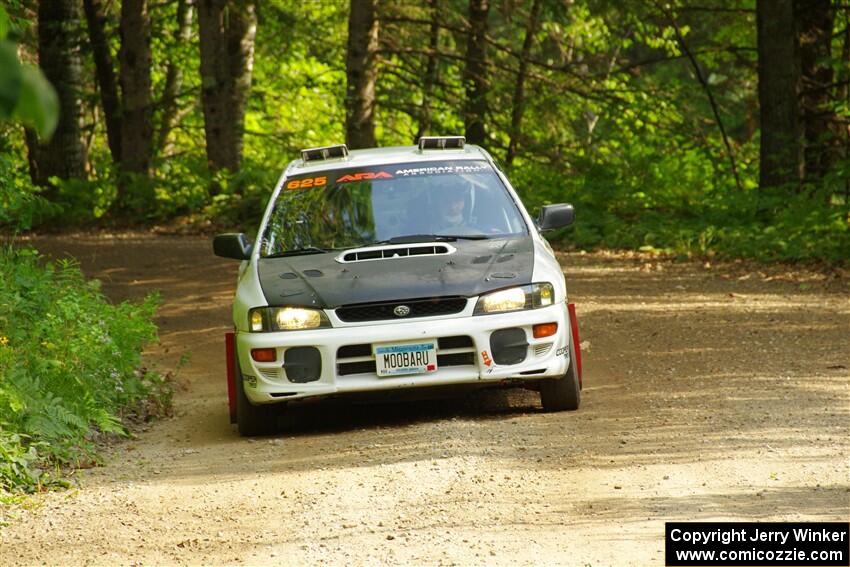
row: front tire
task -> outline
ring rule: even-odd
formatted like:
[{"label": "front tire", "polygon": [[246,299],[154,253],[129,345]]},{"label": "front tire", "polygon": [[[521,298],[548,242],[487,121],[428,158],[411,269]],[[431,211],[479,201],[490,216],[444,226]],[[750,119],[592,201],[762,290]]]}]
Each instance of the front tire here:
[{"label": "front tire", "polygon": [[277,418],[277,404],[261,405],[253,405],[248,399],[244,391],[242,375],[237,360],[236,365],[236,389],[237,401],[236,408],[237,426],[239,434],[247,437],[268,435],[276,432]]},{"label": "front tire", "polygon": [[543,409],[548,412],[563,411],[574,411],[579,408],[581,399],[580,385],[576,365],[576,359],[574,343],[570,338],[569,350],[570,354],[570,362],[566,374],[559,378],[541,380],[540,395]]}]

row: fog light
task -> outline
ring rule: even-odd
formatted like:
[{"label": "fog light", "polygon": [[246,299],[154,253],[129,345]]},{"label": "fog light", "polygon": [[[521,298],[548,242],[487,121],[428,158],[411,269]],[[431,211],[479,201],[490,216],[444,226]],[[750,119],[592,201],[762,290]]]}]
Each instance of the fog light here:
[{"label": "fog light", "polygon": [[308,346],[303,347],[291,347],[285,350],[284,355],[284,367],[287,378],[290,382],[297,383],[304,383],[316,381],[320,378],[322,367],[321,354],[317,348]]},{"label": "fog light", "polygon": [[276,348],[261,348],[257,349],[251,349],[251,355],[253,359],[258,362],[275,362],[276,358]]},{"label": "fog light", "polygon": [[541,338],[548,337],[553,335],[557,333],[558,325],[556,321],[551,323],[539,324],[533,326],[533,334],[534,338]]},{"label": "fog light", "polygon": [[517,364],[523,362],[527,356],[528,346],[526,338],[526,331],[521,328],[510,328],[497,330],[490,335],[490,347],[493,358],[493,362],[500,365],[508,365]]}]

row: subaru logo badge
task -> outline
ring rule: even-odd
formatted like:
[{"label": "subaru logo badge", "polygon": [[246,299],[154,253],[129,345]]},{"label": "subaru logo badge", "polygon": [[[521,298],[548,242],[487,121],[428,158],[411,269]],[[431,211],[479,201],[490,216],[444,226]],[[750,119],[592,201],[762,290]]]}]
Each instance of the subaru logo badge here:
[{"label": "subaru logo badge", "polygon": [[403,305],[398,305],[393,311],[396,316],[400,317],[404,317],[410,314],[411,310],[409,306]]}]

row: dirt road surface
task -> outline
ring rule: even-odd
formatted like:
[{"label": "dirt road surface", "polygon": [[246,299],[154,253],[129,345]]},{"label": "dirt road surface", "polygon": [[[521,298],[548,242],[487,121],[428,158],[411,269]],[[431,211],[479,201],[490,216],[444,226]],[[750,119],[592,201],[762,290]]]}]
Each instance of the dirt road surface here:
[{"label": "dirt road surface", "polygon": [[665,520],[847,521],[850,510],[850,312],[847,280],[771,270],[760,274],[740,267],[665,263],[601,254],[567,254],[562,257],[572,299],[578,306],[586,366],[582,408],[576,413],[542,414],[536,393],[522,390],[488,392],[464,399],[346,407],[322,405],[308,411],[297,431],[257,440],[240,439],[227,421],[223,341],[237,265],[213,257],[205,237],[102,236],[50,237],[34,242],[45,253],[76,256],[87,274],[103,280],[105,292],[115,300],[138,298],[154,288],[162,291],[161,344],[152,347],[147,359],[166,371],[186,352],[191,358],[180,373],[174,418],[161,421],[110,451],[106,466],[81,472],[79,489],[37,496],[33,509],[5,510],[7,526],[0,529],[0,564],[469,564],[662,565]]}]

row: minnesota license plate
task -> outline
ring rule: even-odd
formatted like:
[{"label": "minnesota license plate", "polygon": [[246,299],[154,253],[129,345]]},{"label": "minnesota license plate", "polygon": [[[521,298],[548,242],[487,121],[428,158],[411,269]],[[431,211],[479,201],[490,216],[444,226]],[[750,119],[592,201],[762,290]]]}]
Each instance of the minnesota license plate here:
[{"label": "minnesota license plate", "polygon": [[435,372],[437,368],[437,345],[435,340],[425,342],[397,343],[376,344],[373,348],[376,361],[376,368],[378,376],[394,376]]}]

